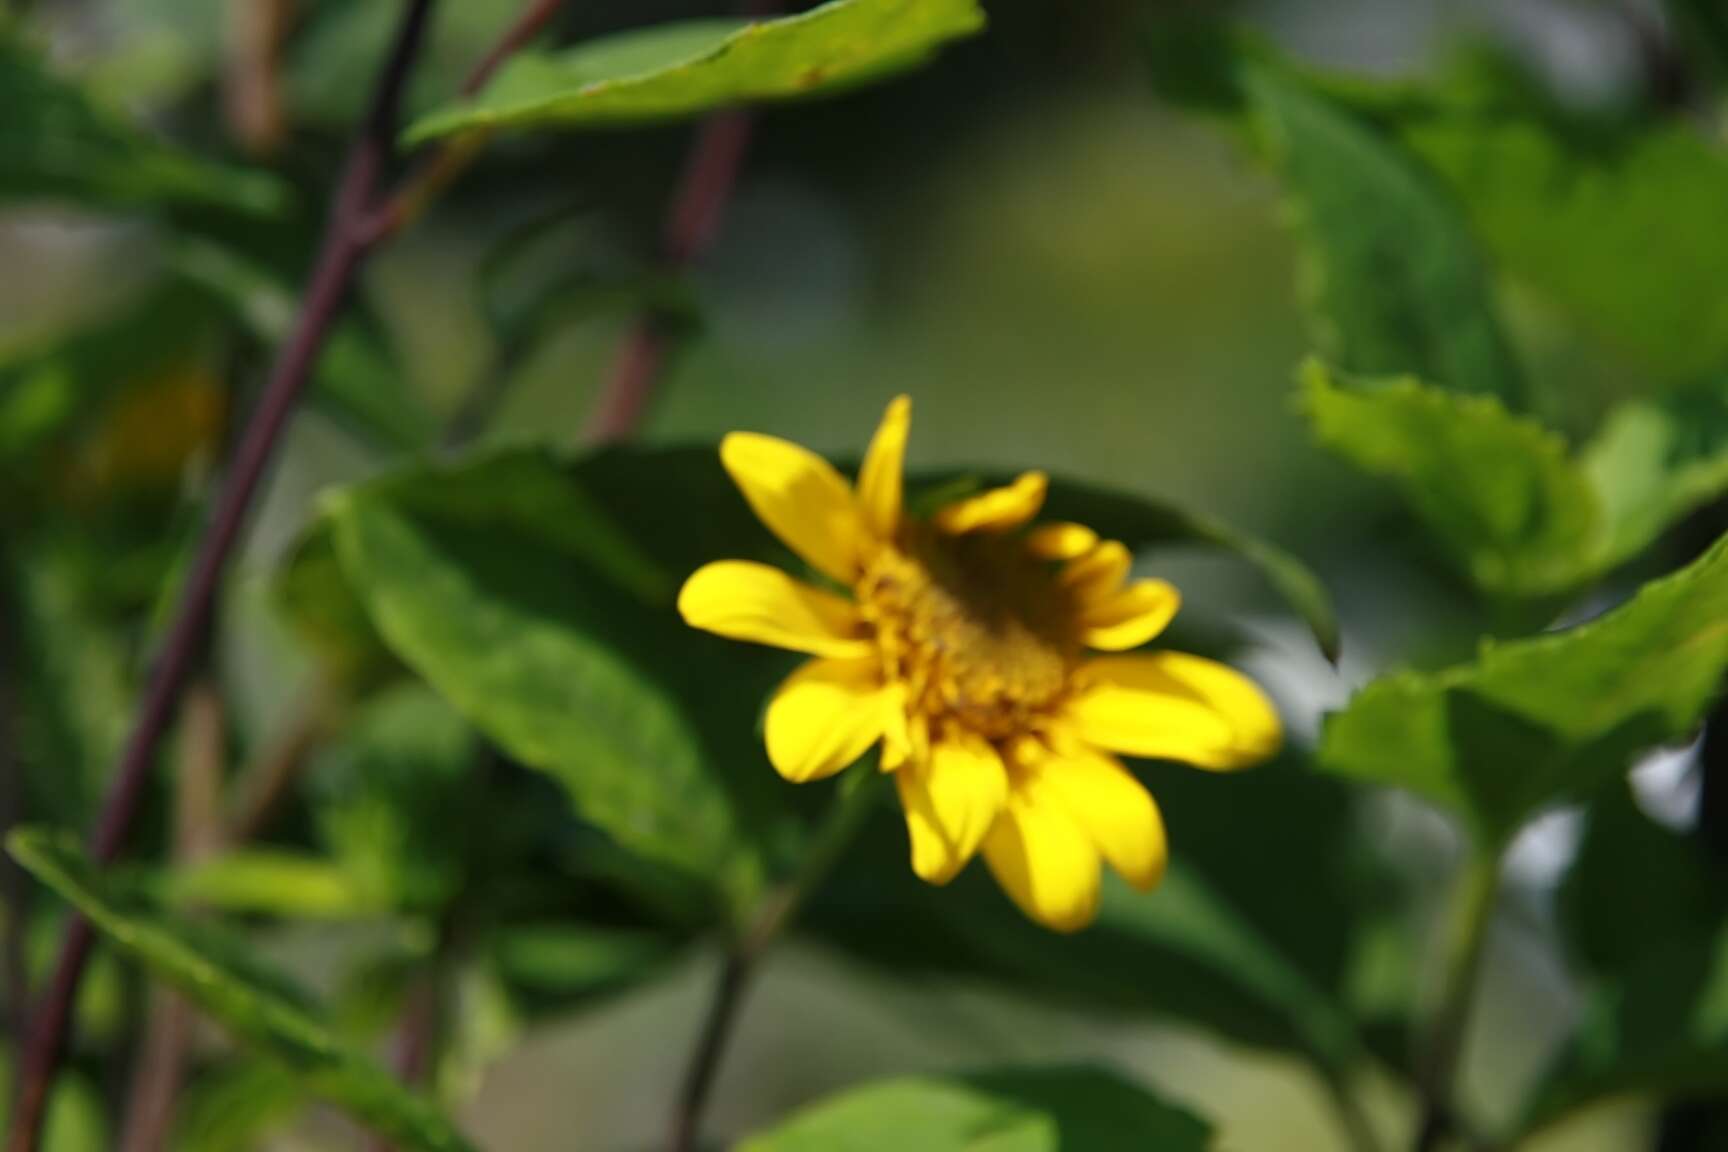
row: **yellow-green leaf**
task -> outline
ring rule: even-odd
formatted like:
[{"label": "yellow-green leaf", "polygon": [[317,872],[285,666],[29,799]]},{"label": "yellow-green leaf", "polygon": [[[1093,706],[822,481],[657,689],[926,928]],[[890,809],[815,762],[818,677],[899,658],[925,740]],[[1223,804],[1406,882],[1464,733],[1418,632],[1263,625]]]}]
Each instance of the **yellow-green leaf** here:
[{"label": "yellow-green leaf", "polygon": [[474,129],[566,129],[687,117],[732,104],[803,97],[853,86],[923,61],[942,43],[981,30],[985,17],[976,0],[834,0],[803,14],[758,22],[706,21],[652,27],[584,44],[559,54],[526,54],[512,61],[475,99],[434,111],[411,125],[405,136],[411,143]]}]

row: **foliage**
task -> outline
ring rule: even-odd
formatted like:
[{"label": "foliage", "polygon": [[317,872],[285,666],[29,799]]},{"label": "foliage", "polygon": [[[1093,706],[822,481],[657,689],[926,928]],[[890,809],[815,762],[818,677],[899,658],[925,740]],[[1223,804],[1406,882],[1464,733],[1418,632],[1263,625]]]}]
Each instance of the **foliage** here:
[{"label": "foliage", "polygon": [[116,947],[145,965],[239,1035],[293,1070],[309,1091],[343,1107],[395,1141],[423,1152],[463,1152],[472,1146],[431,1106],[401,1088],[387,1074],[345,1047],[318,1022],[280,976],[262,969],[240,950],[200,928],[174,923],[135,906],[97,876],[75,845],[60,836],[25,830],[10,836],[7,849],[22,866],[76,906]]},{"label": "foliage", "polygon": [[555,57],[523,56],[509,64],[473,101],[429,114],[408,130],[410,142],[475,129],[545,129],[685,117],[739,102],[803,97],[855,85],[925,61],[940,42],[980,31],[985,19],[975,0],[831,0],[809,13],[767,21],[703,21],[661,26],[590,42]]},{"label": "foliage", "polygon": [[[1241,154],[1239,216],[1181,215],[1199,166],[1152,157],[1158,188],[1118,149],[1190,137],[1154,116],[1121,137],[1066,117],[1123,86],[1092,77],[1131,42],[1123,12],[983,8],[976,0],[839,0],[741,17],[555,5],[527,24],[516,0],[434,4],[425,42],[405,47],[402,107],[373,119],[375,80],[400,37],[402,2],[227,5],[207,0],[104,1],[0,16],[0,820],[20,871],[0,877],[7,1000],[45,982],[69,913],[99,933],[103,982],[78,1005],[46,1132],[46,1152],[133,1146],[98,1090],[170,1044],[184,1073],[163,1145],[209,1152],[294,1143],[328,1104],[402,1149],[472,1150],[450,1115],[517,1074],[499,1061],[551,1025],[720,954],[717,1000],[677,1122],[697,1142],[702,1090],[766,952],[790,933],[842,963],[847,982],[959,1005],[986,988],[992,1024],[1033,1006],[1088,1038],[1154,1021],[1216,1041],[1207,1059],[1301,1069],[1357,1152],[1446,1138],[1512,1152],[1614,1097],[1656,1105],[1728,1094],[1728,949],[1717,815],[1690,828],[1653,819],[1627,775],[1652,750],[1689,745],[1715,795],[1728,671],[1728,242],[1715,220],[1727,198],[1728,25],[1709,3],[1675,0],[1635,83],[1592,104],[1508,49],[1471,40],[1419,77],[1320,68],[1209,11],[1138,10],[1137,70],[1175,111],[1218,126]],[[922,1033],[918,1067],[810,1102],[790,1068],[756,1102],[787,1109],[733,1145],[741,1152],[844,1148],[1071,1152],[1236,1146],[1236,1107],[1180,1108],[1127,1072],[1058,1064],[956,1073]],[[1089,766],[1134,812],[1076,790],[1047,806],[1026,800],[1074,751],[1106,666],[1081,662],[1177,600],[1151,576],[1171,576],[1185,601],[1169,646],[1249,669],[1285,709],[1285,748],[1249,772],[1201,772],[1147,757]],[[1531,1076],[1499,1075],[1493,1108],[1456,1089],[1450,1036],[1507,1029],[1469,1011],[1495,916],[1508,848],[1556,808],[1576,811],[1586,832],[1558,869],[1555,911],[1524,926],[1560,959],[1558,1046]],[[1253,250],[1257,280],[1284,255],[1210,224],[1263,211],[1286,225],[1305,357],[1249,395],[1205,375],[1249,347],[1292,352],[1281,319],[1229,304],[1228,329],[1183,330],[1219,253]],[[815,668],[685,626],[679,586],[713,561],[757,563],[806,580]],[[1027,919],[987,876],[1057,845],[1080,873],[1132,823],[1154,866],[1108,879],[1091,926],[1060,936]],[[199,541],[249,435],[274,451],[186,662],[159,659]],[[965,807],[934,767],[978,716],[990,735],[962,766],[996,789],[980,859],[925,884],[911,848]],[[899,390],[906,367],[958,381],[931,405],[901,491],[874,462],[897,452],[894,407],[873,450],[837,422]],[[805,742],[875,748],[836,781],[795,788],[775,775],[778,692],[820,698]],[[1085,337],[1038,390],[949,362],[971,340],[1004,357],[1066,324]],[[1221,715],[1218,668],[1133,662],[1158,677],[1162,732]],[[1106,336],[1143,321],[1225,350],[1203,364],[1110,364]],[[192,669],[199,695],[144,717],[146,776],[112,778],[141,696],[165,666]],[[226,1038],[165,1039],[118,966],[180,991]],[[1444,860],[1388,789],[1463,833],[1461,916],[1430,917]],[[76,844],[118,793],[125,854],[97,865]],[[1277,417],[1313,454],[1267,452],[1243,430],[1280,402]],[[756,128],[740,226],[703,267]],[[73,289],[32,279],[87,244],[100,256]],[[800,425],[843,458],[835,475],[775,438]],[[933,516],[965,499],[986,529],[938,542]],[[1133,452],[1092,464],[1099,423],[1122,415]],[[976,233],[985,269],[955,290],[944,261]],[[834,1069],[879,1065],[865,1040],[833,1028]],[[1196,477],[1177,501],[1146,492],[1174,459]],[[584,406],[617,443],[575,443],[563,430]],[[302,408],[259,406],[267,379],[305,384]],[[1084,827],[1082,844],[1027,830],[1034,810]],[[1172,245],[1142,252],[1122,222],[1146,217]],[[652,1066],[670,1069],[686,1039],[656,1027]],[[1024,187],[1004,177],[998,138],[1021,141]],[[1252,504],[1279,545],[1216,513]],[[1179,442],[1197,411],[1228,452]],[[999,459],[996,439],[1017,428],[1037,459]],[[1151,265],[1172,267],[1167,298],[1142,297]],[[326,1011],[277,970],[279,957],[319,989]],[[402,1051],[396,1075],[361,1053]],[[1100,152],[1107,175],[1062,165]]]}]

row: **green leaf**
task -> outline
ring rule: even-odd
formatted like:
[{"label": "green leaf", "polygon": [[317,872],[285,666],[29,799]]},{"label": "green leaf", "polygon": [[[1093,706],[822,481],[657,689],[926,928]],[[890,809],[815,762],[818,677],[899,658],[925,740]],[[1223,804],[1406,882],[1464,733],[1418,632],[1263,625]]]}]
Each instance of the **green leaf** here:
[{"label": "green leaf", "polygon": [[1697,836],[1664,828],[1640,811],[1624,785],[1593,804],[1584,840],[1562,891],[1563,926],[1586,967],[1582,1015],[1573,1034],[1532,1095],[1522,1128],[1531,1131],[1551,1125],[1606,1097],[1637,1094],[1661,1098],[1719,1096],[1728,1084],[1728,934],[1723,925],[1728,908],[1714,864]]},{"label": "green leaf", "polygon": [[[56,1077],[44,1121],[41,1145],[42,1152],[107,1152],[112,1146],[108,1131],[108,1123],[103,1098],[84,1076],[68,1070]],[[0,1046],[0,1077],[7,1083],[15,1083],[11,1053]],[[0,1094],[0,1130],[10,1131],[10,1112],[13,1093]]]},{"label": "green leaf", "polygon": [[21,830],[7,838],[8,851],[27,871],[72,903],[111,944],[174,987],[248,1043],[292,1069],[311,1093],[345,1110],[400,1146],[427,1152],[474,1152],[471,1146],[441,1114],[369,1061],[346,1049],[299,1001],[283,992],[283,981],[201,930],[153,914],[128,901],[95,872],[71,838],[44,830]]},{"label": "green leaf", "polygon": [[484,830],[476,825],[478,743],[467,725],[442,698],[420,683],[400,684],[365,702],[340,737],[321,752],[313,769],[317,822],[351,891],[405,913],[435,916],[449,906],[468,880],[478,838]]},{"label": "green leaf", "polygon": [[1557,434],[1528,418],[1511,414],[1493,397],[1463,396],[1426,386],[1412,378],[1340,381],[1318,362],[1303,368],[1302,407],[1319,442],[1366,472],[1390,480],[1464,575],[1483,591],[1502,597],[1541,598],[1576,591],[1640,554],[1686,516],[1728,491],[1728,400],[1718,393],[1691,392],[1626,405],[1614,411],[1596,437],[1575,455]]},{"label": "green leaf", "polygon": [[[340,495],[327,506],[343,568],[389,647],[510,756],[553,777],[568,790],[577,811],[635,854],[716,892],[740,915],[752,903],[763,872],[760,836],[773,813],[772,775],[749,727],[766,684],[761,676],[737,675],[750,659],[716,663],[714,646],[679,622],[670,600],[678,578],[635,545],[621,524],[680,524],[702,501],[664,503],[649,521],[620,516],[601,494],[612,462],[652,473],[652,461],[599,457],[572,469],[542,451],[494,455],[448,471],[416,469]],[[714,745],[696,720],[703,707],[729,706],[731,736]],[[727,496],[715,462],[699,473]]]},{"label": "green leaf", "polygon": [[914,1152],[1112,1152],[1126,1148],[1155,1149],[1159,1152],[1201,1152],[1210,1146],[1211,1128],[1204,1121],[1107,1070],[1076,1068],[1025,1069],[955,1077],[889,1080],[852,1090],[802,1110],[769,1132],[741,1141],[736,1152],[863,1152],[891,1148]]},{"label": "green leaf", "polygon": [[1580,463],[1600,495],[1604,514],[1603,567],[1639,556],[1667,530],[1728,491],[1728,380],[1708,391],[1696,390],[1628,404],[1614,411],[1581,456]]},{"label": "green leaf", "polygon": [[224,208],[257,216],[281,212],[287,198],[281,186],[268,175],[210,164],[155,139],[50,70],[45,60],[14,31],[0,24],[0,107],[8,111],[0,130],[0,201],[52,198],[104,206],[182,205]]},{"label": "green leaf", "polygon": [[1475,661],[1434,673],[1396,672],[1370,684],[1326,723],[1318,760],[1324,769],[1349,778],[1407,788],[1456,813],[1488,845],[1502,844],[1542,807],[1586,794],[1644,749],[1683,737],[1695,728],[1728,667],[1728,543],[1727,537],[1687,568],[1645,586],[1628,602],[1589,623],[1561,632],[1503,644],[1487,643]]},{"label": "green leaf", "polygon": [[1636,362],[1672,380],[1687,380],[1728,366],[1728,246],[1711,226],[1719,206],[1728,195],[1728,154],[1690,126],[1624,128],[1568,123],[1522,110],[1464,107],[1436,100],[1403,104],[1387,121],[1400,139],[1426,162],[1454,192],[1478,235],[1508,273],[1533,287]]},{"label": "green leaf", "polygon": [[678,954],[677,939],[650,931],[565,922],[513,925],[502,929],[491,939],[492,953],[498,975],[516,996],[557,1007],[637,983],[653,975]]},{"label": "green leaf", "polygon": [[202,909],[228,914],[258,914],[300,919],[351,919],[377,917],[389,910],[389,903],[379,892],[368,890],[353,874],[325,859],[307,854],[267,849],[232,851],[205,863],[181,868],[160,877],[154,884],[163,902],[175,908]]},{"label": "green leaf", "polygon": [[227,1062],[205,1074],[187,1087],[177,1108],[171,1146],[179,1152],[250,1152],[264,1145],[270,1134],[307,1106],[304,1092],[291,1073],[273,1062],[260,1061]]},{"label": "green leaf", "polygon": [[1495,396],[1461,396],[1406,378],[1341,384],[1320,364],[1311,362],[1303,369],[1302,407],[1319,442],[1366,472],[1390,480],[1454,562],[1479,588],[1497,595],[1536,596],[1572,588],[1595,572],[1602,516],[1596,489],[1569,455],[1564,440],[1532,420],[1509,413]]},{"label": "green leaf", "polygon": [[832,0],[804,14],[751,23],[707,21],[650,28],[587,43],[557,55],[522,55],[511,61],[477,98],[436,111],[414,123],[405,134],[410,144],[474,129],[566,129],[687,117],[737,103],[796,98],[849,87],[924,61],[944,42],[980,31],[985,16],[975,0]]},{"label": "green leaf", "polygon": [[[765,841],[778,840],[782,787],[767,762],[754,721],[769,690],[789,669],[793,658],[695,633],[678,622],[671,597],[682,578],[714,558],[753,558],[784,564],[791,558],[751,515],[711,449],[618,449],[567,459],[534,450],[486,454],[444,469],[415,468],[334,498],[282,577],[292,615],[351,665],[383,669],[380,640],[509,755],[563,784],[577,814],[601,827],[634,856],[723,894],[740,911],[766,867]],[[1313,576],[1280,552],[1167,506],[1057,481],[1049,498],[1052,516],[1077,516],[1134,545],[1216,543],[1253,557],[1296,597],[1329,644],[1335,637],[1329,603]],[[655,526],[632,540],[623,526]]]},{"label": "green leaf", "polygon": [[1515,406],[1525,401],[1525,381],[1496,318],[1492,282],[1463,217],[1421,165],[1333,100],[1273,64],[1255,62],[1247,64],[1244,83],[1256,127],[1264,138],[1289,199],[1289,210],[1304,241],[1303,287],[1311,309],[1315,343],[1325,357],[1348,372],[1364,374],[1414,373],[1454,391],[1494,395]]},{"label": "green leaf", "polygon": [[58,550],[44,547],[4,559],[13,561],[15,572],[0,572],[17,615],[18,689],[17,743],[21,769],[30,788],[29,810],[78,826],[88,821],[124,739],[133,705],[133,687],[125,638],[102,620],[77,595],[75,564]]}]

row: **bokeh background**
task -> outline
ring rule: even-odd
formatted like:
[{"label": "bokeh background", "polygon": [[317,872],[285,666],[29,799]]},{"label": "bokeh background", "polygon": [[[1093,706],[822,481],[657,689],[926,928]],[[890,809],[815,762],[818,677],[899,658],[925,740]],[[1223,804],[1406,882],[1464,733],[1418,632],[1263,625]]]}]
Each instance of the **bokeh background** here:
[{"label": "bokeh background", "polygon": [[[1276,187],[1227,132],[1161,103],[1148,81],[1139,35],[1163,11],[1156,0],[990,0],[991,30],[900,81],[828,101],[765,110],[717,242],[688,278],[692,330],[667,372],[641,436],[659,442],[710,440],[733,428],[768,430],[840,456],[857,452],[888,397],[915,397],[914,463],[1038,466],[1176,500],[1266,534],[1313,564],[1338,596],[1347,656],[1333,671],[1250,572],[1218,559],[1161,557],[1200,621],[1226,621],[1248,634],[1247,664],[1274,689],[1300,738],[1321,712],[1391,659],[1432,660],[1470,648],[1478,625],[1467,600],[1410,541],[1387,496],[1313,449],[1290,403],[1294,367],[1307,349]],[[629,297],[582,287],[644,272],[691,130],[675,127],[511,145],[366,269],[361,304],[390,352],[397,387],[435,423],[449,419],[479,387],[499,397],[484,440],[575,442],[631,314]],[[837,1087],[882,1074],[1025,1059],[1101,1059],[1135,1071],[1223,1124],[1222,1147],[1302,1152],[1342,1146],[1321,1093],[1301,1069],[1171,1024],[1072,1012],[960,981],[899,981],[809,943],[792,943],[771,963],[718,1084],[714,1131],[736,1134]],[[696,955],[627,994],[537,1028],[477,1073],[467,1117],[485,1145],[516,1152],[651,1145],[712,974],[713,956]],[[1637,100],[1649,79],[1633,23],[1616,5],[1550,0],[1259,0],[1231,10],[1296,55],[1380,75],[1421,75],[1467,44],[1509,54],[1568,102],[1607,106]],[[242,152],[224,115],[225,14],[219,0],[39,0],[36,11],[65,63],[186,138]],[[310,671],[268,606],[261,586],[325,487],[379,471],[393,456],[337,418],[313,409],[298,418],[248,542],[240,591],[228,598],[220,644],[241,737],[271,731],[299,698]],[[1552,938],[1552,888],[1577,832],[1564,813],[1543,821],[1514,851],[1514,890],[1496,934],[1465,1090],[1494,1115],[1536,1074],[1573,1011]],[[163,253],[150,228],[36,205],[0,212],[0,351],[30,348],[141,291]],[[355,0],[320,40],[291,41],[282,76],[288,119],[277,157],[310,203],[322,195],[394,4]],[[572,301],[528,348],[503,353],[485,309],[486,258],[511,234],[553,213],[566,223],[536,244],[530,276],[575,275]],[[1430,921],[1457,844],[1442,819],[1388,797],[1371,805],[1363,833],[1411,871],[1410,924]],[[448,89],[515,3],[450,0],[416,89],[428,100]],[[160,445],[163,490],[194,490],[176,447],[221,422],[194,400],[151,409],[136,442]],[[1615,389],[1614,361],[1527,331],[1544,385],[1605,398]],[[714,10],[691,0],[597,0],[571,6],[558,31],[568,38]],[[1646,1147],[1654,1118],[1629,1106],[1598,1111],[1539,1145],[1545,1151]],[[1671,753],[1640,771],[1640,797],[1666,822],[1692,820],[1696,787],[1686,752]],[[352,929],[280,932],[269,946],[311,982],[334,970]],[[154,545],[101,535],[117,571]],[[279,1147],[326,1148],[332,1131],[316,1120]],[[1371,1103],[1392,1124],[1405,1105],[1387,1085]]]}]

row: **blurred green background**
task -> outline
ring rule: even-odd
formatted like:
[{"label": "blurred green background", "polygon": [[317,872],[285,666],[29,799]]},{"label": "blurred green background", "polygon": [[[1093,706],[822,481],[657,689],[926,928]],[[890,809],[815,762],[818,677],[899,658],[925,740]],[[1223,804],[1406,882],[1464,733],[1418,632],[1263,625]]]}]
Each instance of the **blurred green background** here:
[{"label": "blurred green background", "polygon": [[[1237,622],[1253,637],[1249,664],[1278,694],[1298,734],[1390,657],[1429,659],[1469,648],[1475,623],[1465,598],[1405,541],[1386,497],[1313,449],[1291,405],[1293,372],[1306,347],[1277,189],[1226,133],[1158,102],[1137,41],[1157,2],[993,0],[990,32],[898,82],[832,100],[765,110],[717,244],[691,275],[693,331],[666,375],[642,435],[658,442],[709,441],[731,428],[771,431],[839,456],[856,453],[890,395],[915,397],[914,463],[1037,466],[1177,500],[1262,532],[1312,562],[1339,597],[1347,656],[1340,671],[1328,669],[1266,590],[1236,566],[1200,557],[1166,561],[1199,619]],[[493,375],[503,397],[485,439],[574,442],[631,314],[629,299],[603,286],[644,269],[691,130],[678,127],[513,144],[368,266],[361,294],[406,391],[436,425]],[[1302,1151],[1340,1147],[1327,1106],[1305,1071],[1178,1027],[1068,1012],[959,982],[899,983],[802,942],[775,957],[718,1084],[714,1131],[740,1133],[832,1089],[877,1075],[1021,1059],[1096,1058],[1131,1068],[1221,1122],[1224,1148]],[[538,1029],[478,1078],[467,1116],[480,1142],[513,1151],[646,1146],[661,1133],[667,1087],[682,1062],[713,959],[703,954],[626,996]],[[1522,62],[1567,100],[1605,108],[1636,99],[1644,82],[1636,41],[1613,6],[1548,0],[1262,0],[1234,12],[1296,55],[1387,76],[1432,70],[1462,43],[1491,44]],[[185,138],[240,152],[221,110],[225,15],[217,0],[40,0],[35,9],[66,65]],[[300,415],[246,547],[247,584],[227,601],[220,643],[242,732],[268,732],[295,703],[310,673],[257,591],[326,486],[377,472],[393,453],[326,411]],[[1497,938],[1465,1090],[1493,1116],[1535,1075],[1573,1011],[1552,937],[1552,887],[1572,834],[1562,814],[1520,844],[1506,920]],[[0,213],[0,349],[30,347],[145,290],[166,253],[149,227],[31,205]],[[287,52],[287,132],[275,155],[313,217],[392,4],[357,0]],[[554,275],[591,271],[597,284],[503,367],[481,288],[486,257],[512,232],[551,213],[566,222],[534,255]],[[1410,802],[1381,797],[1371,808],[1371,837],[1413,872],[1411,923],[1428,923],[1456,845],[1445,823]],[[444,5],[423,88],[445,92],[515,4],[458,0]],[[1613,359],[1583,356],[1527,315],[1543,381],[1606,397],[1616,388]],[[1646,1147],[1649,1117],[1631,1108],[1599,1111],[1539,1144],[1548,1151]],[[568,38],[713,10],[690,1],[573,4],[559,32]],[[311,980],[346,943],[340,930],[285,934],[276,950]],[[1683,755],[1656,766],[1648,794],[1670,819],[1686,819],[1687,765]],[[305,235],[260,224],[252,240],[292,269]],[[320,1148],[321,1120],[273,1147]],[[184,413],[144,436],[169,442],[199,417]],[[1390,1125],[1404,1106],[1386,1086],[1374,1103]]]}]

